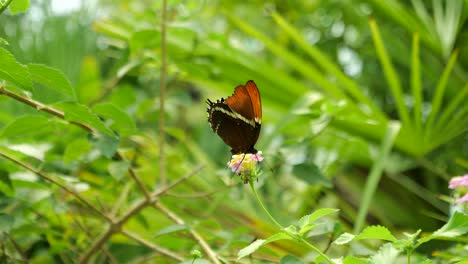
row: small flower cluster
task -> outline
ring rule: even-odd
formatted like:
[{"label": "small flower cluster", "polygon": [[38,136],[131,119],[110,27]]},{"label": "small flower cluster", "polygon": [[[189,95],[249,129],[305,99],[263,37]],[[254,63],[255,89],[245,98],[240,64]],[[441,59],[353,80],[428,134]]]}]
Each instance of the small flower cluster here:
[{"label": "small flower cluster", "polygon": [[244,183],[255,180],[257,177],[257,163],[261,162],[264,159],[261,151],[254,154],[250,153],[245,153],[232,155],[232,159],[227,163],[228,167],[235,173],[240,176]]},{"label": "small flower cluster", "polygon": [[455,190],[457,199],[455,202],[456,204],[461,203],[468,203],[468,174],[463,175],[465,176],[460,176],[454,177],[450,180],[449,184],[449,188]]}]

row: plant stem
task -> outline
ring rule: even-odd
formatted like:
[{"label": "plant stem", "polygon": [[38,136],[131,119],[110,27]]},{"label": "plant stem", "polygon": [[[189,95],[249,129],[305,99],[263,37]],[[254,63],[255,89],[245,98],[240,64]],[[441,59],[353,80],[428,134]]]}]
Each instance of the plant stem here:
[{"label": "plant stem", "polygon": [[[274,218],[269,212],[264,205],[260,199],[255,189],[252,181],[250,181],[249,184],[255,197],[260,205],[266,213],[270,219],[276,226],[282,230],[284,230],[284,229]],[[301,237],[300,238],[299,236],[299,241],[305,244],[314,251],[322,257],[329,263],[334,263],[330,258],[323,253],[317,248],[308,242],[308,241]],[[284,231],[294,239],[297,239],[298,237],[295,235],[288,233],[290,232]]]},{"label": "plant stem", "polygon": [[322,257],[329,263],[333,263],[331,264],[335,263],[326,255],[313,245],[308,242],[308,241],[301,237],[300,240],[301,242],[305,244]]},{"label": "plant stem", "polygon": [[260,199],[257,192],[256,193],[256,189],[255,189],[252,181],[250,181],[249,184],[255,197],[260,205],[266,213],[270,219],[276,226],[282,230],[283,229],[284,229],[274,218],[269,212],[264,205]]}]

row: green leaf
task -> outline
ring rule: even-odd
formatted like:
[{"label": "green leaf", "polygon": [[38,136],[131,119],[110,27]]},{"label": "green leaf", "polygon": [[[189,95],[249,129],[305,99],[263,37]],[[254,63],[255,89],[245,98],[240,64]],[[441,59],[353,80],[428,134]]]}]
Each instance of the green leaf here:
[{"label": "green leaf", "polygon": [[90,110],[87,106],[76,103],[61,103],[57,104],[63,109],[65,115],[65,119],[69,121],[82,123],[89,125],[98,131],[103,133],[109,136],[114,136],[114,132],[104,125],[104,124],[95,113]]},{"label": "green leaf", "polygon": [[280,259],[280,264],[303,264],[306,262],[304,262],[300,259],[295,256],[289,254]]},{"label": "green leaf", "polygon": [[8,41],[3,38],[0,37],[0,45],[7,46],[9,45]]},{"label": "green leaf", "polygon": [[29,90],[27,91],[32,91],[32,83],[30,77],[29,72],[26,66],[18,63],[12,54],[4,48],[0,47],[0,79],[8,81],[22,89]]},{"label": "green leaf", "polygon": [[103,134],[104,135],[99,135],[95,137],[92,139],[94,144],[98,149],[101,153],[103,155],[108,158],[112,158],[113,156],[116,152],[119,145],[119,141],[116,137]]},{"label": "green leaf", "polygon": [[293,174],[298,177],[298,178],[311,185],[315,185],[319,184],[327,187],[331,187],[332,185],[329,179],[326,178],[321,172],[317,165],[313,163],[307,162],[309,163],[302,163],[294,166],[293,169]]},{"label": "green leaf", "polygon": [[393,247],[391,243],[387,243],[383,245],[382,245],[377,253],[371,257],[370,263],[375,264],[382,264],[395,263],[396,260],[399,254],[399,251]]},{"label": "green leaf", "polygon": [[374,239],[385,240],[393,242],[397,240],[396,239],[386,227],[380,226],[370,226],[366,228],[365,228],[361,233],[354,238],[357,240],[370,239]]},{"label": "green leaf", "polygon": [[6,214],[2,212],[0,212],[0,232],[6,232],[8,233],[11,229],[13,225],[15,220],[14,217],[8,214]]},{"label": "green leaf", "polygon": [[65,151],[63,159],[65,163],[69,163],[70,162],[79,160],[81,156],[89,152],[92,148],[92,146],[87,139],[86,139],[80,138],[82,139],[77,139],[68,144],[65,150]]},{"label": "green leaf", "polygon": [[255,241],[248,246],[240,250],[238,254],[238,260],[253,253],[254,252],[258,249],[264,244],[265,240],[259,239]]},{"label": "green leaf", "polygon": [[394,121],[389,121],[386,126],[386,130],[385,135],[380,146],[379,154],[373,165],[369,174],[365,185],[361,203],[355,223],[354,230],[353,232],[356,233],[360,232],[363,225],[370,205],[372,201],[379,182],[383,172],[384,166],[391,151],[395,140],[400,131],[401,124]]},{"label": "green leaf", "polygon": [[13,186],[8,172],[4,170],[0,170],[0,194],[4,194],[6,196],[10,196],[10,197],[15,195],[15,191]]},{"label": "green leaf", "polygon": [[265,240],[261,239],[259,239],[255,241],[248,246],[240,250],[238,254],[238,259],[240,259],[244,257],[253,253],[254,252],[263,245],[279,240],[292,240],[292,237],[286,232],[290,232],[288,231],[282,231],[271,236]]},{"label": "green leaf", "polygon": [[29,0],[13,0],[8,7],[10,11],[11,14],[14,15],[18,13],[26,12],[29,8],[30,2]]},{"label": "green leaf", "polygon": [[347,244],[355,238],[355,235],[346,232],[342,234],[332,243],[339,245]]},{"label": "green leaf", "polygon": [[20,117],[15,120],[4,127],[0,135],[0,138],[8,138],[25,137],[33,135],[43,131],[50,128],[50,121],[46,118],[42,116],[38,115],[28,115],[26,116]]},{"label": "green leaf", "polygon": [[125,175],[128,170],[130,166],[130,161],[124,160],[125,161],[121,161],[113,162],[109,163],[108,168],[109,173],[117,180],[120,180]]},{"label": "green leaf", "polygon": [[460,212],[456,211],[445,225],[438,230],[433,233],[433,236],[451,237],[450,238],[461,236],[467,233],[468,231],[468,215]]},{"label": "green leaf", "polygon": [[344,264],[365,264],[369,263],[368,259],[364,258],[359,258],[352,256],[348,256],[344,258],[343,263]]},{"label": "green leaf", "polygon": [[123,136],[134,134],[136,131],[136,126],[135,124],[128,114],[113,104],[109,103],[105,103],[101,104],[93,106],[93,111],[99,115],[107,119],[111,119],[115,123],[111,126],[115,129]]},{"label": "green leaf", "polygon": [[[55,91],[64,96],[63,100],[76,100],[76,94],[69,81],[62,72],[57,69],[45,65],[39,64],[28,64],[29,71],[32,79],[34,82],[44,86]],[[36,93],[39,91],[35,90],[34,92]]]},{"label": "green leaf", "polygon": [[329,208],[321,208],[308,215],[302,217],[299,221],[299,226],[301,229],[307,225],[311,224],[320,218],[336,212],[340,210],[339,209]]},{"label": "green leaf", "polygon": [[183,224],[174,224],[176,225],[171,225],[160,230],[155,234],[155,237],[157,237],[165,235],[182,231],[188,230],[191,228],[187,225]]},{"label": "green leaf", "polygon": [[140,31],[137,31],[133,33],[130,39],[129,44],[130,48],[132,52],[139,51],[145,48],[152,49],[155,47],[159,47],[160,43],[160,34],[158,31],[154,30],[144,30]]},{"label": "green leaf", "polygon": [[401,83],[398,75],[396,69],[392,63],[391,59],[384,45],[384,41],[382,40],[378,26],[374,19],[370,19],[369,23],[371,30],[374,43],[378,58],[383,69],[386,80],[391,92],[397,108],[399,116],[405,126],[409,125],[410,123],[409,115],[407,107],[405,107]]},{"label": "green leaf", "polygon": [[289,235],[285,232],[280,232],[273,235],[266,239],[264,244],[270,243],[279,240],[292,240],[291,236]]}]

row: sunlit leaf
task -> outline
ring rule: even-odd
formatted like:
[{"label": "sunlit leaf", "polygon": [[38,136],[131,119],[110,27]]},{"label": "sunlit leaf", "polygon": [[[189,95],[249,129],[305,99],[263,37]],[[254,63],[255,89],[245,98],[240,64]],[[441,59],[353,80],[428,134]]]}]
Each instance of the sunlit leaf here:
[{"label": "sunlit leaf", "polygon": [[265,242],[265,240],[259,239],[255,241],[248,246],[240,250],[238,254],[238,259],[240,259],[251,254],[260,248]]},{"label": "sunlit leaf", "polygon": [[370,239],[375,239],[391,241],[391,242],[396,241],[396,239],[390,232],[386,227],[380,226],[370,226],[366,228],[360,233],[360,234],[355,237],[355,240]]},{"label": "sunlit leaf", "polygon": [[[63,96],[63,100],[76,100],[76,96],[75,92],[70,83],[63,73],[57,69],[45,65],[39,64],[28,64],[29,71],[32,79],[35,82],[59,93]],[[35,89],[35,93],[41,91],[36,89]]]},{"label": "sunlit leaf", "polygon": [[348,233],[343,233],[333,242],[334,244],[341,245],[346,244],[353,240],[355,237],[355,235]]},{"label": "sunlit leaf", "polygon": [[20,117],[15,120],[4,127],[0,134],[0,138],[5,138],[26,137],[31,136],[43,131],[50,129],[50,121],[46,118],[42,116],[38,115],[29,115],[27,116]]},{"label": "sunlit leaf", "polygon": [[104,118],[110,119],[115,123],[111,127],[117,130],[122,136],[129,135],[135,133],[136,129],[136,125],[127,113],[123,111],[115,105],[108,103],[104,103],[102,104],[98,104],[93,107],[93,111]]},{"label": "sunlit leaf", "polygon": [[10,11],[11,14],[14,15],[18,13],[26,12],[29,8],[30,2],[30,0],[13,0],[8,7]]},{"label": "sunlit leaf", "polygon": [[128,170],[130,166],[130,161],[124,160],[125,161],[121,161],[113,162],[109,163],[108,168],[109,173],[117,180],[121,180]]},{"label": "sunlit leaf", "polygon": [[90,110],[87,106],[76,103],[62,103],[58,105],[64,110],[66,120],[76,122],[82,123],[90,126],[98,131],[103,133],[109,136],[114,136],[114,132],[104,125],[104,124],[95,113]]},{"label": "sunlit leaf", "polygon": [[92,148],[92,146],[87,139],[81,138],[83,139],[77,139],[67,144],[64,155],[63,159],[66,163],[79,160],[81,156],[89,152]]},{"label": "sunlit leaf", "polygon": [[29,72],[26,66],[19,63],[10,52],[0,46],[0,79],[8,81],[22,89],[32,91],[32,83],[30,77]]}]

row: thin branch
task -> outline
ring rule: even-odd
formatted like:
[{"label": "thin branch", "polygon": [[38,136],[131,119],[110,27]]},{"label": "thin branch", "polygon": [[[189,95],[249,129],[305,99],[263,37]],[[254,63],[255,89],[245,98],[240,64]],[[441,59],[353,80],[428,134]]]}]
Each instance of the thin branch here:
[{"label": "thin branch", "polygon": [[39,170],[36,169],[29,164],[16,159],[13,157],[2,152],[0,152],[0,156],[1,156],[11,161],[32,172],[44,179],[56,185],[66,192],[70,194],[76,198],[78,200],[84,204],[97,214],[101,216],[110,222],[113,222],[113,219],[108,216],[102,212],[89,202],[77,192],[69,187],[63,184]]},{"label": "thin branch", "polygon": [[[21,95],[15,93],[7,89],[3,86],[0,86],[0,94],[2,94],[12,98],[23,103],[32,107],[39,111],[47,112],[48,113],[58,117],[62,119],[65,119],[65,114],[61,111],[52,107],[43,104],[28,97]],[[88,125],[83,123],[71,121],[70,123],[71,123],[80,127],[91,133],[95,133],[97,131]]]},{"label": "thin branch", "polygon": [[16,250],[20,255],[24,262],[26,263],[28,262],[28,258],[27,256],[20,246],[14,239],[10,234],[6,233],[6,234]]},{"label": "thin branch", "polygon": [[[193,237],[198,243],[202,248],[208,256],[211,261],[216,264],[221,264],[221,263],[218,259],[216,254],[206,241],[203,238],[195,229],[191,228],[190,227],[189,231]],[[176,223],[180,225],[184,225],[185,221],[176,214],[166,207],[160,203],[155,203],[154,206],[165,214],[172,220]]]},{"label": "thin branch", "polygon": [[162,255],[164,255],[170,257],[179,261],[183,261],[185,259],[184,258],[176,253],[169,250],[161,247],[142,238],[132,232],[125,230],[120,231],[126,236],[140,243],[145,246]]},{"label": "thin branch", "polygon": [[79,263],[88,263],[90,258],[99,250],[102,246],[113,234],[117,232],[117,230],[115,230],[116,225],[110,224],[109,223],[107,230],[102,233],[93,243],[91,247],[81,256],[78,262]]},{"label": "thin branch", "polygon": [[[149,192],[141,180],[136,174],[134,170],[130,167],[129,166],[128,172],[133,180],[134,180],[139,188],[143,193],[146,199],[149,200],[150,200],[150,194]],[[125,159],[120,152],[117,151],[115,155],[119,160],[125,160]]]},{"label": "thin branch", "polygon": [[159,152],[160,182],[163,187],[166,183],[165,164],[165,155],[164,151],[165,137],[165,107],[166,85],[166,75],[167,71],[166,52],[166,22],[167,4],[167,0],[162,0],[161,21],[161,62],[160,85],[160,104],[159,127]]},{"label": "thin branch", "polygon": [[[72,218],[73,220],[82,231],[90,238],[92,238],[92,234],[91,233],[82,223],[75,218]],[[103,247],[102,249],[104,254],[108,257],[109,262],[113,264],[113,263],[117,263],[117,261],[115,258],[109,251],[106,247]]]},{"label": "thin branch", "polygon": [[[40,111],[46,112],[60,118],[65,120],[65,114],[61,111],[52,107],[43,104],[28,97],[21,95],[15,93],[7,89],[3,86],[0,86],[0,93],[23,103],[32,107]],[[145,197],[149,199],[149,193],[148,191],[142,182],[137,176],[133,169],[129,167],[128,172],[132,178],[137,184],[142,191],[144,193]],[[96,133],[97,131],[92,127],[84,123],[72,121],[70,123],[79,127],[85,130],[90,133]],[[121,153],[117,151],[114,157],[120,160],[125,160]]]},{"label": "thin branch", "polygon": [[103,232],[92,244],[89,248],[80,258],[79,263],[88,263],[92,255],[97,252],[108,239],[114,234],[121,231],[122,225],[126,222],[133,216],[139,213],[142,209],[151,204],[156,202],[159,198],[159,197],[189,178],[199,171],[203,166],[200,165],[193,170],[170,185],[163,188],[163,189],[156,191],[151,194],[151,199],[149,200],[145,198],[138,201],[119,219],[112,224],[109,225],[106,231]]}]

